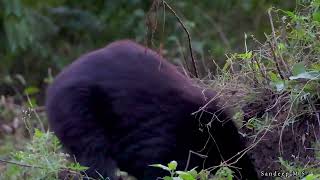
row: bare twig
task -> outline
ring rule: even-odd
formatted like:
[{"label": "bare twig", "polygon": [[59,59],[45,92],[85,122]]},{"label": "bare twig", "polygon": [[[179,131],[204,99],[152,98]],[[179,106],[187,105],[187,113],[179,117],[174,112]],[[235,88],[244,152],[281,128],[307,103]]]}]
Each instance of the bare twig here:
[{"label": "bare twig", "polygon": [[[272,123],[270,123],[267,128],[263,131],[260,132],[263,132],[261,136],[258,138],[257,136],[256,138],[252,143],[252,144],[236,154],[230,158],[228,160],[224,161],[222,165],[230,167],[235,164],[246,154],[259,144],[263,139],[272,127],[271,128]],[[210,171],[216,168],[222,166],[220,165],[218,166],[214,166],[207,169],[209,171]],[[278,111],[274,117],[272,118],[273,120],[278,116],[281,111]],[[283,108],[284,106],[280,107]]]},{"label": "bare twig", "polygon": [[[25,164],[20,163],[6,160],[0,159],[0,163],[11,164],[16,165],[22,167],[30,168],[45,169],[45,168],[40,166],[36,166]],[[71,174],[78,175],[82,175],[78,172],[74,171],[67,168],[62,168],[59,170],[65,171]]]},{"label": "bare twig", "polygon": [[271,106],[270,106],[264,111],[267,112],[271,110],[275,107],[276,107],[283,97],[289,94],[289,92],[286,92],[284,93],[277,98],[275,103]]},{"label": "bare twig", "polygon": [[39,166],[35,166],[24,164],[23,164],[16,162],[6,160],[0,159],[0,163],[11,164],[23,167],[34,168],[35,168],[43,169],[44,168]]},{"label": "bare twig", "polygon": [[194,71],[195,73],[195,77],[197,78],[199,77],[198,72],[196,65],[195,59],[193,53],[191,41],[191,37],[190,34],[185,25],[177,14],[171,6],[164,0],[162,0],[163,4],[170,10],[177,19],[180,24],[186,33],[188,38],[189,49],[190,53],[193,66]]},{"label": "bare twig", "polygon": [[209,156],[205,155],[204,155],[194,151],[190,150],[188,156],[187,162],[185,167],[185,171],[187,171],[188,170],[191,158],[191,155],[194,154],[200,157],[205,159],[206,158]]}]

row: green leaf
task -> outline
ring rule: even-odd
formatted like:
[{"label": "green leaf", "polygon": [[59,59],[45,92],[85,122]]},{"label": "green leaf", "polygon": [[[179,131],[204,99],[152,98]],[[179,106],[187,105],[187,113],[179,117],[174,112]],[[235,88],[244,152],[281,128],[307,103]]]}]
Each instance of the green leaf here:
[{"label": "green leaf", "polygon": [[286,45],[283,43],[279,43],[277,48],[278,48],[279,51],[282,52],[286,49]]},{"label": "green leaf", "polygon": [[283,11],[285,14],[291,18],[295,18],[297,16],[293,13],[295,12],[289,11]]},{"label": "green leaf", "polygon": [[279,92],[283,90],[284,90],[285,86],[284,81],[279,81],[273,84],[275,85],[277,91]]},{"label": "green leaf", "polygon": [[312,17],[313,15],[313,20],[319,22],[320,22],[320,12],[317,12],[313,13]]},{"label": "green leaf", "polygon": [[168,163],[168,168],[173,171],[176,170],[177,166],[177,162],[175,161],[170,161],[172,162]]},{"label": "green leaf", "polygon": [[302,73],[306,72],[306,70],[303,63],[297,63],[293,65],[292,72],[294,76]]},{"label": "green leaf", "polygon": [[188,172],[179,171],[175,172],[179,175],[179,177],[183,179],[184,180],[196,180],[195,176],[194,178],[193,175]]},{"label": "green leaf", "polygon": [[39,88],[35,87],[30,86],[32,87],[28,87],[24,90],[24,94],[31,95],[33,95],[39,93],[40,89],[39,91]]},{"label": "green leaf", "polygon": [[286,90],[286,83],[288,82],[280,79],[273,79],[271,78],[272,81],[270,83],[271,86],[275,87],[278,92],[283,91],[285,88]]},{"label": "green leaf", "polygon": [[27,106],[31,108],[33,108],[37,106],[38,106],[37,103],[37,102],[36,98],[30,98],[28,102],[27,101]]},{"label": "green leaf", "polygon": [[270,79],[272,82],[276,82],[281,80],[276,73],[270,72],[268,74],[270,78]]},{"label": "green leaf", "polygon": [[188,171],[195,179],[198,175],[198,171],[197,173],[196,168],[194,168]]},{"label": "green leaf", "polygon": [[168,167],[161,164],[153,164],[148,166],[159,168],[170,172],[170,169]]},{"label": "green leaf", "polygon": [[216,173],[215,175],[219,178],[217,179],[232,180],[234,176],[233,177],[233,172],[230,168],[226,167],[221,167]]},{"label": "green leaf", "polygon": [[250,51],[245,53],[239,54],[237,54],[237,57],[241,59],[251,59],[253,55],[252,51]]},{"label": "green leaf", "polygon": [[77,162],[76,163],[72,163],[67,167],[70,169],[76,171],[83,171],[88,169],[88,167],[82,166]]},{"label": "green leaf", "polygon": [[289,77],[290,80],[302,79],[313,80],[320,80],[320,72],[316,71],[308,71],[310,72],[305,72],[298,74],[294,76]]},{"label": "green leaf", "polygon": [[38,139],[44,137],[45,134],[41,131],[39,129],[35,129],[34,136],[34,138]]},{"label": "green leaf", "polygon": [[209,172],[205,170],[201,170],[199,173],[199,179],[202,180],[207,180],[209,175]]},{"label": "green leaf", "polygon": [[168,176],[166,176],[162,179],[165,180],[173,180],[173,178]]},{"label": "green leaf", "polygon": [[307,175],[304,179],[303,177],[303,180],[318,180],[320,178],[320,174],[311,174]]}]

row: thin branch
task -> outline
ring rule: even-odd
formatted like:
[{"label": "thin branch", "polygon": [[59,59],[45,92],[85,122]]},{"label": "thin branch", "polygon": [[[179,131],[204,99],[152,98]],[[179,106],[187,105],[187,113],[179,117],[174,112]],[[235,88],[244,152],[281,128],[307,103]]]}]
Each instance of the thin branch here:
[{"label": "thin branch", "polygon": [[194,154],[200,157],[205,159],[206,158],[209,156],[205,155],[204,155],[191,150],[189,150],[189,152],[186,166],[185,167],[185,171],[187,171],[189,167],[189,164],[191,159],[191,155]]},{"label": "thin branch", "polygon": [[0,163],[11,164],[23,167],[34,168],[44,169],[42,168],[44,167],[36,166],[28,165],[19,163],[17,162],[9,161],[1,159],[0,158]]},{"label": "thin branch", "polygon": [[[20,163],[6,160],[0,159],[0,163],[11,164],[16,165],[22,167],[30,168],[45,169],[44,167],[36,166],[25,164]],[[59,170],[66,171],[68,173],[76,175],[80,175],[80,176],[82,175],[78,172],[71,170],[67,168],[62,168]]]},{"label": "thin branch", "polygon": [[193,53],[191,41],[191,37],[190,34],[185,25],[177,14],[171,6],[164,0],[162,0],[163,4],[171,11],[178,21],[186,33],[188,38],[189,49],[191,57],[194,70],[195,74],[196,79],[197,78],[199,77],[198,72],[196,65],[195,59]]},{"label": "thin branch", "polygon": [[[273,20],[271,12],[272,8],[271,7],[268,11],[269,20],[271,25],[272,33],[272,38],[274,45],[277,45],[276,37],[275,28],[273,22]],[[288,66],[285,62],[281,54],[280,55],[280,61],[281,63],[284,67],[287,73],[290,73]],[[279,63],[279,60],[277,59],[278,62],[276,63]],[[273,51],[275,51],[274,48]]]}]

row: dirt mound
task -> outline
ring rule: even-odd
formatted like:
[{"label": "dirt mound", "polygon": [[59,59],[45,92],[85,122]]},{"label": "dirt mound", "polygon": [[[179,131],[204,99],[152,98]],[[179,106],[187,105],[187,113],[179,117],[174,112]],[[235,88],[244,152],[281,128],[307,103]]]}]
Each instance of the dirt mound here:
[{"label": "dirt mound", "polygon": [[[288,120],[287,111],[275,113],[275,118],[269,123],[268,128],[258,131],[243,128],[242,131],[248,135],[247,142],[248,145],[252,144],[254,140],[259,140],[259,143],[248,153],[252,158],[257,169],[257,171],[261,179],[274,179],[277,177],[281,179],[297,179],[297,176],[302,177],[312,172],[299,172],[293,167],[302,167],[311,166],[320,168],[320,160],[316,158],[316,154],[319,153],[319,147],[315,147],[320,141],[320,129],[317,117],[315,116],[309,116],[305,115],[295,119],[293,123]],[[261,103],[259,107],[247,106],[253,109],[246,109],[247,111],[254,112],[261,107]],[[257,117],[259,113],[254,116]]]}]

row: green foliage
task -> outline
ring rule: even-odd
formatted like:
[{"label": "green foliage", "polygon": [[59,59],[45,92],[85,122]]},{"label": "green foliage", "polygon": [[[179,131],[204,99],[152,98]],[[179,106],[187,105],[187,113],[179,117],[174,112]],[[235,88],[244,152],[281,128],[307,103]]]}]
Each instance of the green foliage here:
[{"label": "green foliage", "polygon": [[250,129],[259,130],[263,129],[265,128],[264,123],[265,122],[261,119],[254,117],[250,119],[249,119],[247,123],[246,124],[246,128]]},{"label": "green foliage", "polygon": [[[37,0],[33,1],[25,0],[0,0],[0,4],[4,11],[0,13],[0,38],[1,42],[0,47],[0,87],[4,86],[10,90],[14,88],[22,92],[25,87],[17,86],[18,82],[13,77],[19,74],[26,80],[27,84],[37,87],[42,84],[46,75],[48,69],[52,69],[52,73],[54,74],[81,54],[91,49],[97,48],[105,45],[107,42],[122,38],[138,38],[141,40],[145,33],[144,28],[144,17],[146,9],[143,9],[150,3],[137,0],[129,3],[126,1],[119,1],[110,3],[98,0],[88,3],[86,1],[74,3],[75,2],[64,0],[51,0],[47,1]],[[13,83],[7,83],[6,78],[14,79]]]},{"label": "green foliage", "polygon": [[258,51],[248,51],[244,53],[236,53],[231,55],[226,64],[223,70],[226,71],[230,69],[230,66],[236,62],[240,64],[242,73],[247,72],[251,74],[255,84],[259,84],[264,87],[267,83],[276,92],[282,93],[285,92],[290,92],[294,101],[299,100],[307,100],[315,103],[320,98],[318,89],[320,88],[320,72],[319,65],[320,43],[319,38],[320,24],[316,17],[318,16],[319,10],[319,6],[318,2],[314,0],[304,6],[304,9],[300,11],[286,11],[280,10],[276,11],[283,14],[281,27],[279,31],[273,32],[271,36],[267,36],[267,42],[264,46],[265,48]]},{"label": "green foliage", "polygon": [[308,175],[304,178],[301,180],[316,180],[320,179],[320,174],[310,174]]},{"label": "green foliage", "polygon": [[[294,127],[294,123],[301,122],[306,124],[315,122],[317,127],[319,121],[319,117],[318,113],[319,109],[320,95],[319,91],[320,87],[320,38],[319,34],[320,30],[319,14],[320,0],[311,0],[309,1],[301,1],[302,4],[297,4],[297,11],[271,10],[269,16],[270,22],[274,27],[277,23],[278,27],[273,29],[270,35],[266,35],[267,41],[263,44],[253,37],[253,40],[260,45],[254,50],[248,50],[246,45],[244,53],[235,53],[228,56],[227,62],[221,71],[225,77],[236,78],[242,79],[239,83],[243,83],[261,94],[263,100],[257,105],[263,106],[259,118],[254,113],[252,118],[245,122],[245,127],[252,130],[258,134],[265,131],[276,131],[276,127],[281,126],[281,134],[287,128]],[[314,160],[313,165],[299,161],[293,162],[279,158],[279,162],[286,172],[295,172],[299,175],[297,179],[315,179],[319,178],[319,161],[319,157]],[[259,101],[257,98],[250,98],[243,103],[246,104]],[[308,130],[301,129],[302,133]],[[315,156],[317,156],[317,150],[315,150]],[[304,142],[303,137],[301,142]]]},{"label": "green foliage", "polygon": [[33,180],[42,179],[54,180],[58,179],[59,172],[63,170],[76,174],[86,169],[86,167],[82,167],[77,163],[69,163],[67,159],[68,155],[61,152],[61,146],[57,138],[52,133],[48,132],[42,132],[36,129],[33,137],[31,142],[26,145],[23,151],[18,151],[11,154],[11,159],[8,163],[5,171],[0,175],[0,179],[6,179],[15,180],[22,179],[35,179]]},{"label": "green foliage", "polygon": [[175,161],[171,161],[171,162],[167,164],[167,166],[160,164],[155,164],[149,165],[153,167],[159,168],[166,171],[170,174],[170,176],[166,176],[161,179],[166,180],[232,180],[233,178],[233,171],[227,167],[222,167],[216,172],[215,176],[210,175],[209,171],[203,170],[197,172],[196,168],[186,171],[181,171],[177,170],[178,163]]},{"label": "green foliage", "polygon": [[219,169],[216,173],[217,180],[232,180],[234,176],[233,175],[233,171],[227,167],[223,167]]}]

